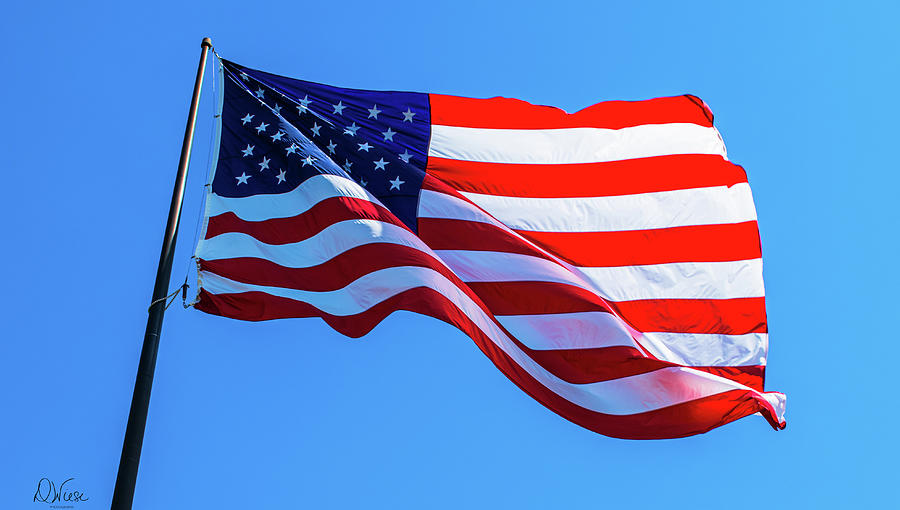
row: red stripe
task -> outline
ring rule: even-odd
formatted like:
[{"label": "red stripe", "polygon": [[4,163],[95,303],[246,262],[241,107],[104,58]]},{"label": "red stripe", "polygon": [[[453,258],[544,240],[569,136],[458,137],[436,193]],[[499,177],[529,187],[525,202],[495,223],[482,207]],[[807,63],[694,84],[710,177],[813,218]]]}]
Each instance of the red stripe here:
[{"label": "red stripe", "polygon": [[536,105],[517,99],[498,97],[486,99],[467,98],[430,93],[431,115],[431,124],[440,125],[480,128],[527,129],[542,129],[584,127],[593,127],[615,129],[645,124],[678,123],[692,123],[704,126],[712,126],[712,113],[698,97],[688,95],[658,98],[640,101],[610,101],[598,103],[571,114],[555,107]]},{"label": "red stripe", "polygon": [[226,232],[240,232],[245,233],[267,244],[284,244],[302,241],[315,235],[334,223],[347,220],[368,219],[389,223],[408,229],[396,216],[384,207],[364,199],[345,197],[331,197],[317,203],[307,211],[296,216],[283,218],[275,218],[259,221],[249,221],[241,219],[233,211],[210,217],[207,229],[206,240]]},{"label": "red stripe", "polygon": [[585,384],[621,378],[648,372],[661,368],[674,366],[674,364],[644,356],[641,352],[634,348],[626,346],[584,349],[566,349],[532,350],[517,341],[517,345],[544,368],[567,382],[575,384]]},{"label": "red stripe", "polygon": [[766,320],[764,298],[710,299],[668,299],[608,302],[586,290],[566,284],[551,282],[469,282],[469,286],[495,315],[523,315],[615,310],[637,330],[648,332],[666,332],[728,334],[766,333]]},{"label": "red stripe", "polygon": [[764,386],[765,366],[734,366],[730,367],[691,367],[693,368],[726,378],[760,391],[764,391]]},{"label": "red stripe", "polygon": [[589,267],[602,267],[685,262],[708,262],[746,260],[760,258],[761,252],[757,221],[751,221],[742,223],[673,227],[661,229],[605,232],[559,232],[515,231],[538,246],[576,266]]},{"label": "red stripe", "polygon": [[564,313],[590,311],[612,311],[603,299],[596,295],[579,287],[562,283],[517,281],[513,282],[468,282],[467,284],[495,315],[522,315]]},{"label": "red stripe", "polygon": [[[624,346],[584,349],[563,349],[533,350],[526,347],[510,335],[521,349],[544,368],[565,381],[575,384],[585,384],[604,381],[641,374],[662,368],[681,365],[647,357],[635,348]],[[690,366],[690,368],[702,371],[728,379],[763,392],[764,374],[765,366],[706,367],[702,366]]]},{"label": "red stripe", "polygon": [[545,253],[512,234],[508,231],[495,225],[485,223],[443,218],[418,218],[419,237],[431,248],[435,250],[466,250],[506,252],[533,256],[551,260]]},{"label": "red stripe", "polygon": [[506,196],[547,198],[612,196],[718,186],[730,186],[748,181],[744,169],[716,155],[690,154],[686,155],[670,155],[597,163],[559,164],[519,164],[464,161],[433,157],[428,158],[427,173],[461,191]]},{"label": "red stripe", "polygon": [[608,303],[637,330],[645,332],[667,332],[727,334],[767,333],[767,323],[764,297],[720,299],[665,299],[612,302]]},{"label": "red stripe", "polygon": [[202,289],[197,308],[205,312],[244,320],[258,321],[278,318],[319,316],[340,333],[353,337],[363,336],[388,315],[397,310],[406,310],[431,316],[452,324],[471,337],[479,347],[506,376],[528,394],[564,418],[591,430],[608,436],[632,439],[655,439],[681,437],[701,433],[756,412],[761,412],[775,428],[783,428],[783,423],[778,423],[770,404],[750,391],[735,390],[643,413],[622,416],[599,413],[581,407],[557,395],[533,378],[492,342],[451,302],[435,291],[425,288],[416,288],[397,295],[374,306],[361,314],[343,317],[326,314],[307,304],[258,292],[212,295]]}]

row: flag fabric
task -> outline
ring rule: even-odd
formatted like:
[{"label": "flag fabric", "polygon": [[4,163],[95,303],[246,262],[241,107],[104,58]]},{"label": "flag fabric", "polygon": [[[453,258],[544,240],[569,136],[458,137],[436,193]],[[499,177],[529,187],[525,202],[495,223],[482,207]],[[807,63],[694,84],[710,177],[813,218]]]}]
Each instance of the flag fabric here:
[{"label": "flag fabric", "polygon": [[642,439],[680,437],[699,433],[758,412],[776,429],[784,427],[784,394],[763,391],[768,340],[759,236],[755,208],[744,169],[730,162],[708,106],[689,94],[634,102],[601,102],[573,114],[508,98],[475,99],[434,94],[346,89],[278,76],[219,59],[218,149],[207,189],[206,204],[196,256],[200,285],[195,308],[206,312],[251,321],[293,317],[320,317],[345,336],[362,337],[393,311],[405,310],[432,316],[462,329],[508,378],[540,403],[572,422],[610,437]]}]

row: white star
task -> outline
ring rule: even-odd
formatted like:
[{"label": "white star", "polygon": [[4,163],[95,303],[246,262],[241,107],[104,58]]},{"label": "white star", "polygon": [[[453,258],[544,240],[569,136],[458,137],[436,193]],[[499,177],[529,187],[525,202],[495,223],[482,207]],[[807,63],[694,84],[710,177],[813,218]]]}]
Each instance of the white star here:
[{"label": "white star", "polygon": [[320,132],[319,132],[322,126],[320,126],[316,123],[314,121],[314,124],[311,130],[314,136],[319,136],[320,134]]},{"label": "white star", "polygon": [[404,117],[403,121],[405,122],[407,121],[411,122],[413,121],[413,117],[416,113],[412,112],[408,106],[407,111],[403,112],[400,113],[402,113]]},{"label": "white star", "polygon": [[303,159],[303,164],[302,166],[304,167],[308,165],[312,165],[315,160],[312,156],[307,156],[307,157]]},{"label": "white star", "polygon": [[373,147],[367,142],[365,142],[361,144],[358,144],[359,148],[358,151],[364,151],[368,152],[371,147]]},{"label": "white star", "polygon": [[259,162],[260,170],[261,171],[268,169],[268,165],[271,160],[267,158],[264,156],[263,160],[260,164]]},{"label": "white star", "polygon": [[398,176],[393,180],[387,181],[391,183],[390,189],[397,189],[399,192],[400,186],[400,185],[405,183],[405,181],[400,180],[399,176]]},{"label": "white star", "polygon": [[276,177],[278,180],[277,184],[281,184],[280,183],[285,181],[285,171],[281,169],[279,169],[280,171],[278,175]]},{"label": "white star", "polygon": [[349,172],[351,167],[353,163],[348,160],[345,159],[344,169]]},{"label": "white star", "polygon": [[383,136],[385,141],[392,141],[393,143],[393,135],[397,132],[393,132],[390,127],[389,127],[387,131],[381,133]]},{"label": "white star", "polygon": [[256,94],[257,97],[261,99],[264,97],[264,90],[260,87],[259,87],[255,94]]},{"label": "white star", "polygon": [[332,140],[329,140],[329,144],[327,146],[328,149],[331,154],[333,154],[335,153],[335,149],[337,145],[332,142]]},{"label": "white star", "polygon": [[312,101],[308,99],[308,93],[304,98],[299,100],[299,104],[300,103],[297,107],[299,114],[306,113],[304,112],[308,111],[308,105]]},{"label": "white star", "polygon": [[282,108],[280,105],[276,104],[273,108],[273,109],[275,112],[275,114],[280,116],[280,112]]},{"label": "white star", "polygon": [[374,162],[375,166],[374,170],[385,170],[385,166],[390,163],[385,161],[384,160],[383,156],[379,161]]},{"label": "white star", "polygon": [[370,109],[368,109],[369,113],[369,114],[367,118],[373,118],[377,119],[378,114],[382,112],[382,111],[377,108],[377,104],[372,106],[374,107]]},{"label": "white star", "polygon": [[248,184],[247,180],[252,176],[245,175],[247,174],[243,171],[241,176],[235,177],[237,180],[237,185],[244,184]]},{"label": "white star", "polygon": [[409,150],[405,150],[403,154],[399,155],[399,159],[403,160],[405,163],[409,163],[410,159],[413,156],[407,152]]},{"label": "white star", "polygon": [[242,123],[242,125],[246,125],[247,123],[251,122],[254,115],[252,115],[248,113],[245,117],[241,119]]},{"label": "white star", "polygon": [[339,103],[334,105],[332,105],[334,109],[334,114],[342,115],[342,111],[347,107],[343,105],[342,106],[342,101],[339,101]]},{"label": "white star", "polygon": [[282,131],[278,131],[276,134],[271,136],[273,142],[276,141],[281,141],[281,138],[287,134]]},{"label": "white star", "polygon": [[343,134],[347,134],[351,136],[355,136],[357,131],[357,130],[361,128],[355,124],[355,122],[351,125],[346,127]]},{"label": "white star", "polygon": [[292,145],[286,149],[287,154],[289,155],[294,153],[297,152],[298,148],[298,146],[294,143],[292,143]]},{"label": "white star", "polygon": [[363,178],[361,176],[360,180],[360,184],[364,187],[367,186],[368,182]]},{"label": "white star", "polygon": [[241,79],[245,81],[247,81],[249,77],[248,77],[247,73],[243,72],[241,72],[240,75]]},{"label": "white star", "polygon": [[265,131],[269,124],[263,122],[262,121],[260,125],[256,127],[258,134]]},{"label": "white star", "polygon": [[248,144],[246,148],[245,149],[241,151],[245,155],[242,157],[247,157],[252,155],[255,147]]}]

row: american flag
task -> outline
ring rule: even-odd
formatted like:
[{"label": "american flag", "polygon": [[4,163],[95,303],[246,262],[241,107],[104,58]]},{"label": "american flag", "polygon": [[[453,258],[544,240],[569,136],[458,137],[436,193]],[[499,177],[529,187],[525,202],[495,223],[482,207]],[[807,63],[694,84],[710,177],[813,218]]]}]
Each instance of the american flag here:
[{"label": "american flag", "polygon": [[744,169],[729,162],[708,106],[692,95],[633,102],[602,102],[573,114],[508,98],[475,99],[433,94],[345,89],[273,75],[219,58],[219,115],[216,165],[210,176],[200,240],[196,249],[200,286],[195,307],[205,312],[250,321],[292,317],[320,317],[345,336],[361,337],[393,311],[407,310],[432,316],[462,329],[511,381],[551,410],[581,426],[609,436],[640,439],[680,437],[699,433],[759,412],[774,428],[784,428],[784,395],[763,389],[768,341],[759,237],[754,205]]}]

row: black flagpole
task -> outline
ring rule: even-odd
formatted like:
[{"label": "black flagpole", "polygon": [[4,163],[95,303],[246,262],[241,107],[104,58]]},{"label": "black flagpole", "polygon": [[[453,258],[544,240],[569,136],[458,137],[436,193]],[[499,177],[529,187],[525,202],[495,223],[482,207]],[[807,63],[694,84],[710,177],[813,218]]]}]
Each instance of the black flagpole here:
[{"label": "black flagpole", "polygon": [[177,233],[182,205],[198,105],[208,50],[212,47],[210,38],[204,38],[201,43],[201,53],[176,177],[157,272],[134,389],[111,507],[112,510],[129,510],[132,505],[155,367],[172,266]]}]

